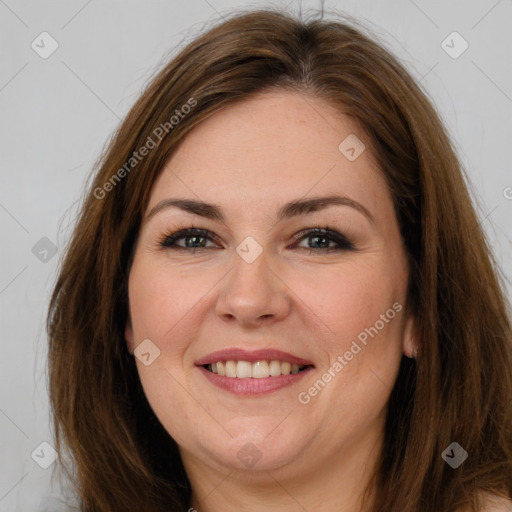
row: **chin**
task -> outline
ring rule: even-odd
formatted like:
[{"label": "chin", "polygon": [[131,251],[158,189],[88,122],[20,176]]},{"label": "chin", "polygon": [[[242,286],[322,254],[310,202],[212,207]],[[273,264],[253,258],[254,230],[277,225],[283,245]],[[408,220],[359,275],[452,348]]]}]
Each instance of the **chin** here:
[{"label": "chin", "polygon": [[245,418],[252,426],[248,428],[235,430],[231,424],[231,429],[225,429],[230,432],[231,436],[227,434],[210,439],[201,438],[198,442],[190,439],[181,441],[186,450],[194,457],[211,466],[219,466],[229,471],[250,471],[256,473],[263,471],[276,471],[294,463],[301,458],[308,442],[298,432],[294,432],[287,423],[286,431],[282,431],[277,435],[268,428],[268,420],[259,424],[252,418]]}]

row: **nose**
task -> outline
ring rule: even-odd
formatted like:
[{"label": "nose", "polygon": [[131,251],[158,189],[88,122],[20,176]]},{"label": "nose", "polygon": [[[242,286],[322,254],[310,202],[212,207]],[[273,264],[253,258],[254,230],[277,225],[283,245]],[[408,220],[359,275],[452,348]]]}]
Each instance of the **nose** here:
[{"label": "nose", "polygon": [[225,321],[236,322],[245,327],[256,327],[282,320],[288,315],[290,307],[290,290],[278,276],[278,270],[269,264],[265,249],[257,259],[249,263],[235,253],[232,269],[221,282],[221,288],[216,306],[216,314]]}]

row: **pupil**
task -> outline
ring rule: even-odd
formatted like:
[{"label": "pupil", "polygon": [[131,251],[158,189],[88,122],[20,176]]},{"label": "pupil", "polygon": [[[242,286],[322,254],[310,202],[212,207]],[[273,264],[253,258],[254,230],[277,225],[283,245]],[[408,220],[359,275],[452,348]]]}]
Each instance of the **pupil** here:
[{"label": "pupil", "polygon": [[319,245],[322,247],[328,247],[329,240],[326,237],[314,236],[313,239],[320,240],[321,240],[326,243],[323,244],[316,244],[317,248]]},{"label": "pupil", "polygon": [[200,246],[192,245],[188,243],[191,239],[195,241],[198,239],[204,238],[205,237],[197,236],[188,236],[186,239],[186,246],[194,248],[195,247],[204,247],[204,243],[199,245]]}]

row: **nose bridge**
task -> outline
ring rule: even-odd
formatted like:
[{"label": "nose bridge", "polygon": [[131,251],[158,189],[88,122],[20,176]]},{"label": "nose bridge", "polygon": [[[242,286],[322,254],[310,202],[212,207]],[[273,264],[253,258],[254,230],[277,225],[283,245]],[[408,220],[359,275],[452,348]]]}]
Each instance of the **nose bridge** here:
[{"label": "nose bridge", "polygon": [[224,317],[234,317],[244,323],[256,322],[262,318],[281,318],[288,312],[288,303],[287,288],[277,276],[269,249],[264,249],[253,237],[248,237],[238,245],[233,256],[232,270],[227,274],[217,305],[217,314]]}]

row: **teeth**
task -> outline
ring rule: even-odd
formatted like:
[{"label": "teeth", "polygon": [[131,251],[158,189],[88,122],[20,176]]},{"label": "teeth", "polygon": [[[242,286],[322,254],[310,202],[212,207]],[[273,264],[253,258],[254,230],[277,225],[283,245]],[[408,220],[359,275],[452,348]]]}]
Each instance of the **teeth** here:
[{"label": "teeth", "polygon": [[225,376],[233,378],[237,377],[236,373],[237,365],[235,361],[231,360],[230,361],[226,361],[225,372]]},{"label": "teeth", "polygon": [[236,368],[236,377],[241,378],[250,378],[252,375],[252,366],[250,362],[244,361],[238,361]]},{"label": "teeth", "polygon": [[255,378],[266,378],[270,376],[269,370],[269,366],[267,362],[268,361],[259,361],[252,364],[252,377]]},{"label": "teeth", "polygon": [[273,361],[270,362],[269,372],[272,377],[281,375],[281,363],[278,361],[273,360]]},{"label": "teeth", "polygon": [[238,361],[230,360],[228,361],[220,361],[206,366],[208,370],[221,376],[244,379],[249,378],[261,378],[276,377],[282,375],[297,374],[305,367],[294,364],[273,360],[269,361],[263,360],[252,363],[247,361],[240,360]]}]

